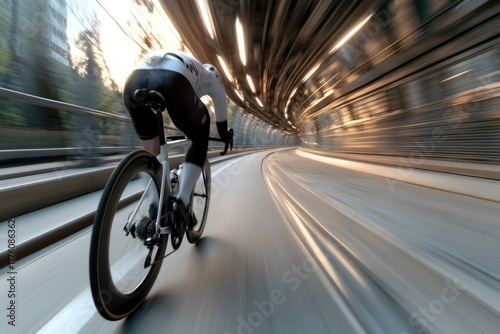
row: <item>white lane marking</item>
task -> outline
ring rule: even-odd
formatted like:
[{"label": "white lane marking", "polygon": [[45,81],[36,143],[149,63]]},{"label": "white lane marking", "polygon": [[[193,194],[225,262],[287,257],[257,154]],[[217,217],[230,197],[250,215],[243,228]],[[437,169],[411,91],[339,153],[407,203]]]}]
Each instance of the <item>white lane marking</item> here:
[{"label": "white lane marking", "polygon": [[[97,312],[92,297],[90,287],[81,293],[71,302],[65,307],[38,331],[37,334],[57,334],[76,333],[82,329],[86,324]],[[112,267],[114,279],[117,282],[123,278],[128,272],[127,268],[133,267],[138,263],[143,260],[142,256],[136,252],[137,256],[133,258],[127,257],[123,257],[116,263]]]},{"label": "white lane marking", "polygon": [[227,168],[240,161],[245,158],[247,157],[245,156],[239,158],[233,159],[233,161],[223,166],[218,170],[211,174],[213,175],[210,176],[214,177],[221,173],[222,172]]}]

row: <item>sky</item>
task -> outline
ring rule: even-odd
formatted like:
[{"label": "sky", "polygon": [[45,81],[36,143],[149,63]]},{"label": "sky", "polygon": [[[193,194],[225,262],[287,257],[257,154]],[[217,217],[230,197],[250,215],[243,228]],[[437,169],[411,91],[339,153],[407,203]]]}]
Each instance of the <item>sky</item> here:
[{"label": "sky", "polygon": [[72,52],[76,49],[73,45],[75,36],[88,24],[88,18],[94,11],[101,22],[101,44],[111,75],[118,86],[122,87],[127,77],[139,60],[140,48],[134,40],[133,29],[127,23],[133,19],[133,15],[143,18],[144,22],[151,21],[154,28],[154,35],[162,42],[166,49],[178,50],[180,43],[179,36],[157,0],[153,0],[156,9],[152,18],[145,8],[136,6],[133,0],[68,0],[68,40]]}]

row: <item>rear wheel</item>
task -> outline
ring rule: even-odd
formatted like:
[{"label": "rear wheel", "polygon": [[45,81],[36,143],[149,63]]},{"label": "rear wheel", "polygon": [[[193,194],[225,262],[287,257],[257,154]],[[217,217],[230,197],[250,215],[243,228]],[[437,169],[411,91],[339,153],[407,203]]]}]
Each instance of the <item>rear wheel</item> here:
[{"label": "rear wheel", "polygon": [[[161,166],[155,157],[146,151],[137,151],[128,155],[117,167],[110,178],[105,188],[95,216],[91,240],[89,267],[91,291],[96,308],[103,317],[110,320],[116,320],[124,318],[136,310],[147,296],[158,274],[167,245],[167,237],[155,233],[156,205],[158,201],[161,182]],[[154,236],[159,241],[148,248],[143,241]],[[126,225],[132,233],[127,234],[124,229]],[[164,195],[168,198],[168,193]],[[150,260],[148,265],[148,255]]]},{"label": "rear wheel", "polygon": [[206,159],[202,169],[202,172],[195,186],[191,199],[192,211],[196,218],[197,224],[191,229],[186,231],[186,237],[190,243],[195,243],[200,240],[204,230],[208,213],[209,204],[210,200],[211,180],[210,164]]}]

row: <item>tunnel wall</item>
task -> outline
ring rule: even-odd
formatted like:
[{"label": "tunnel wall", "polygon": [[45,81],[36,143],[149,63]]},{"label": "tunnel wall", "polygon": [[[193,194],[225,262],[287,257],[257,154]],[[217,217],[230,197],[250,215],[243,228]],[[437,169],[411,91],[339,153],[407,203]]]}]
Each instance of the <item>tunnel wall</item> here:
[{"label": "tunnel wall", "polygon": [[388,1],[374,14],[373,25],[365,27],[359,36],[332,56],[316,83],[309,83],[304,92],[319,96],[302,116],[301,139],[304,147],[333,152],[395,156],[416,159],[426,158],[494,163],[500,164],[500,70],[499,3],[478,1],[465,3],[452,1],[437,8],[438,1],[421,1],[436,8],[418,8],[411,1]]}]

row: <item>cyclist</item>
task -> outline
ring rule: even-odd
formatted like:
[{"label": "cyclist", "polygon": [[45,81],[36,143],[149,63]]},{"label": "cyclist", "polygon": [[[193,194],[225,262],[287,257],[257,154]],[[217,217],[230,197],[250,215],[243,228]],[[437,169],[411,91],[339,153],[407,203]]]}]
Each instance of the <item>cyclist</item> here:
[{"label": "cyclist", "polygon": [[174,232],[179,235],[183,234],[186,228],[191,228],[196,225],[195,217],[190,210],[190,197],[200,173],[207,154],[210,125],[209,114],[205,105],[199,98],[205,95],[210,96],[214,105],[217,130],[223,142],[232,144],[233,136],[232,130],[227,128],[226,95],[219,72],[213,65],[201,63],[196,59],[186,54],[178,52],[158,51],[147,56],[144,62],[140,63],[133,71],[128,78],[125,85],[123,95],[124,102],[133,122],[134,127],[145,149],[156,156],[160,153],[160,146],[165,144],[162,115],[135,101],[132,94],[138,89],[149,89],[159,93],[164,101],[169,115],[174,125],[186,135],[193,142],[188,150],[183,167],[183,175],[179,185],[179,192],[173,207],[174,213]]}]

